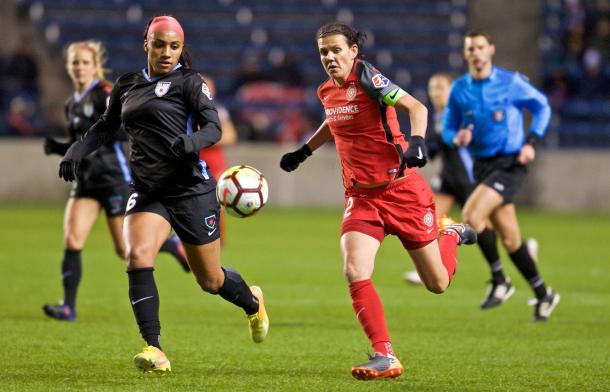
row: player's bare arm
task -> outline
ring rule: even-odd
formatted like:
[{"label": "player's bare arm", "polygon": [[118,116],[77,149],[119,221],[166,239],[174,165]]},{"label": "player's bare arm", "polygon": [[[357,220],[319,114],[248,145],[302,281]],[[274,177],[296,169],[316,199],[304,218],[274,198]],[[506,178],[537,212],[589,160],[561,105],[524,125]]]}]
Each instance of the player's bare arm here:
[{"label": "player's bare arm", "polygon": [[397,101],[394,107],[403,111],[409,115],[411,128],[411,135],[425,137],[427,127],[428,115],[428,110],[424,105],[412,96],[405,92],[403,96]]},{"label": "player's bare arm", "polygon": [[321,146],[330,140],[332,137],[329,126],[325,120],[310,138],[306,144],[312,152],[316,150]]}]

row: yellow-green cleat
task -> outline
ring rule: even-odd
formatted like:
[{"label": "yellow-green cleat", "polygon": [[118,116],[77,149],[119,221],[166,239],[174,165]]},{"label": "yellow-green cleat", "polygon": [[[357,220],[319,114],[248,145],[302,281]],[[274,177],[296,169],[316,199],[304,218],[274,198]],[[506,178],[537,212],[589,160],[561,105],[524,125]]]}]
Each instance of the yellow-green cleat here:
[{"label": "yellow-green cleat", "polygon": [[259,343],[263,341],[267,335],[269,327],[269,319],[266,311],[264,302],[263,295],[261,288],[257,286],[251,286],[250,289],[253,295],[258,299],[259,303],[259,311],[252,315],[248,316],[249,329],[250,335],[252,339],[255,343]]},{"label": "yellow-green cleat", "polygon": [[171,366],[170,362],[164,353],[156,347],[152,346],[146,346],[142,352],[134,356],[133,360],[135,367],[146,373],[154,372],[161,375],[165,375],[171,373]]}]

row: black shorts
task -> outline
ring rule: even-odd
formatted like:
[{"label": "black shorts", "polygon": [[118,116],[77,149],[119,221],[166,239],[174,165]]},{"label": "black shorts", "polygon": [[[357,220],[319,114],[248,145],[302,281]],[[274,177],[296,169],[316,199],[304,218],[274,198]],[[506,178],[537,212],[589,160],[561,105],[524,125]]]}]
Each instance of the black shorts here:
[{"label": "black shorts", "polygon": [[194,245],[201,245],[210,243],[220,238],[219,222],[220,218],[220,206],[216,198],[215,190],[207,193],[192,196],[169,198],[154,194],[132,193],[128,201],[126,215],[141,212],[149,212],[157,214],[166,219],[183,242]]},{"label": "black shorts", "polygon": [[512,203],[513,198],[520,187],[527,172],[526,166],[519,164],[516,155],[510,155],[506,156],[499,156],[481,159],[477,158],[474,163],[474,174],[477,184],[485,184],[500,194],[503,198],[504,204]]},{"label": "black shorts", "polygon": [[107,217],[111,217],[122,216],[125,212],[127,200],[130,190],[129,185],[123,181],[117,181],[116,183],[103,186],[98,186],[92,187],[85,181],[80,180],[76,182],[70,194],[70,197],[77,198],[89,198],[94,199],[99,202],[102,207],[105,211]]},{"label": "black shorts", "polygon": [[455,198],[459,205],[463,207],[468,197],[474,188],[474,184],[472,184],[466,175],[463,176],[459,175],[451,176],[444,173],[440,178],[440,185],[435,192],[449,195]]}]

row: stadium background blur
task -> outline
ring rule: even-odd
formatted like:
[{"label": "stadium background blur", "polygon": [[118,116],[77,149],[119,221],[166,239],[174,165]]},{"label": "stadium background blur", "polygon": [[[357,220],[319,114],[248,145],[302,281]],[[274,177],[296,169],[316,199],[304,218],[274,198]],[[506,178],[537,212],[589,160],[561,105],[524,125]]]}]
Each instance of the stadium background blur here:
[{"label": "stadium background blur", "polygon": [[[0,30],[7,39],[0,51],[0,158],[5,168],[14,159],[25,161],[17,178],[0,170],[9,179],[0,188],[0,201],[58,201],[65,197],[66,188],[49,179],[53,160],[43,156],[38,148],[42,136],[64,136],[63,102],[72,90],[64,69],[63,49],[70,40],[99,39],[108,47],[110,81],[126,72],[142,68],[142,28],[150,16],[170,12],[183,22],[195,68],[214,76],[218,90],[217,99],[229,109],[238,130],[240,143],[228,151],[230,163],[251,162],[270,176],[272,198],[279,206],[336,204],[341,191],[337,170],[326,170],[337,163],[330,147],[326,157],[307,166],[317,183],[295,182],[277,170],[276,158],[285,145],[302,143],[324,117],[315,90],[325,77],[316,52],[314,33],[321,24],[334,20],[349,22],[369,35],[363,52],[385,74],[425,103],[427,78],[435,72],[463,73],[465,69],[461,51],[464,32],[473,27],[488,30],[497,43],[496,64],[522,73],[547,94],[553,106],[553,117],[539,159],[521,195],[520,203],[559,210],[610,210],[610,175],[601,170],[610,164],[610,0],[467,1],[463,0],[355,1],[331,0],[299,1],[264,0],[253,2],[232,0],[172,1],[169,7],[164,1],[98,0],[3,1],[0,10]],[[321,189],[315,196],[303,191],[313,185]],[[402,126],[408,134],[408,121],[401,117]],[[424,173],[435,172],[433,164]],[[566,176],[577,183],[566,184]]]}]

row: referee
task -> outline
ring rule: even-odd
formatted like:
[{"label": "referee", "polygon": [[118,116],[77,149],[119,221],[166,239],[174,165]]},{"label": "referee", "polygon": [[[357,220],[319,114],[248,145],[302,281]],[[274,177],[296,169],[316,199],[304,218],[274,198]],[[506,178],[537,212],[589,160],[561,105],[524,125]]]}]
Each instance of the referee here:
[{"label": "referee", "polygon": [[[560,300],[560,295],[545,284],[527,247],[522,240],[513,199],[527,173],[526,165],[535,159],[535,143],[543,137],[551,116],[551,110],[546,97],[536,89],[520,74],[503,69],[492,64],[495,47],[489,34],[479,31],[467,33],[464,42],[464,54],[469,71],[454,83],[443,120],[442,134],[444,142],[452,146],[467,146],[474,159],[474,175],[477,185],[465,203],[462,213],[465,222],[469,224],[477,231],[479,242],[488,240],[485,234],[485,221],[489,219],[516,267],[528,282],[536,296],[534,320],[543,321],[549,317]],[[514,289],[502,270],[502,266],[499,261],[491,266],[492,278],[487,296],[502,302],[509,297]],[[528,135],[524,133],[522,109],[527,109],[533,116]]]}]

